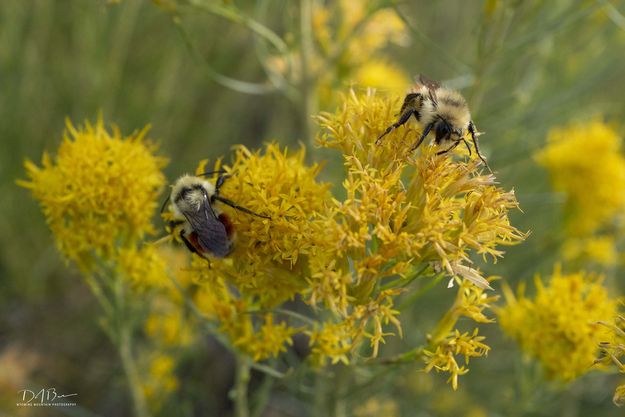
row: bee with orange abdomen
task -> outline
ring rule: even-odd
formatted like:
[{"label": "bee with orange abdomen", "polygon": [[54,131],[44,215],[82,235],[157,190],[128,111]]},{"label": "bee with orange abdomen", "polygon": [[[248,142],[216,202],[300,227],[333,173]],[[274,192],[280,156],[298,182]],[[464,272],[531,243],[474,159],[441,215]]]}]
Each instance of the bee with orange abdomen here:
[{"label": "bee with orange abdomen", "polygon": [[173,186],[170,195],[163,206],[163,211],[168,200],[170,201],[173,218],[169,225],[170,233],[182,240],[190,251],[204,258],[208,255],[219,258],[223,258],[230,254],[233,248],[234,236],[234,228],[229,216],[221,211],[219,205],[224,204],[235,209],[260,218],[270,219],[269,216],[259,214],[239,205],[219,194],[220,188],[228,177],[223,170],[202,174],[202,176],[219,174],[215,184],[197,176],[185,175],[179,178]]},{"label": "bee with orange abdomen", "polygon": [[438,146],[447,144],[447,148],[437,153],[444,154],[452,150],[462,142],[467,148],[471,156],[471,148],[464,135],[469,132],[477,154],[480,159],[488,169],[488,164],[480,152],[477,139],[478,133],[474,123],[471,119],[469,108],[463,96],[457,91],[444,87],[440,83],[428,79],[421,75],[415,87],[406,96],[402,105],[397,122],[388,127],[377,139],[376,144],[380,143],[383,137],[408,121],[412,117],[423,126],[422,134],[415,143],[411,150],[418,148],[431,131],[436,135],[434,141]]}]

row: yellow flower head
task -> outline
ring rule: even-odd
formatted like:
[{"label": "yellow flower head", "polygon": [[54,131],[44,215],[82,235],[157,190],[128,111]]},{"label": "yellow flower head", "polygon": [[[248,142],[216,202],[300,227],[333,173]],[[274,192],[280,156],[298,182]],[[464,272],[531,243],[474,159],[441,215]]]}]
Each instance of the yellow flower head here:
[{"label": "yellow flower head", "polygon": [[394,65],[381,60],[373,60],[365,63],[356,70],[352,79],[358,86],[375,88],[395,95],[400,95],[406,92],[411,83],[409,78],[402,69]]},{"label": "yellow flower head", "polygon": [[595,236],[579,238],[569,238],[564,242],[563,251],[564,260],[570,261],[593,262],[605,266],[614,266],[617,262],[618,258],[616,244],[614,237],[609,235],[603,236]]},{"label": "yellow flower head", "polygon": [[118,128],[113,126],[111,133],[105,129],[103,121],[100,117],[94,126],[87,121],[83,127],[74,127],[68,119],[63,141],[55,157],[44,154],[41,168],[27,160],[25,164],[29,181],[18,181],[20,185],[29,189],[40,203],[61,252],[69,259],[76,261],[81,267],[88,267],[93,255],[111,255],[120,243],[129,243],[152,231],[151,218],[157,205],[156,198],[165,180],[160,170],[166,163],[165,159],[154,155],[155,146],[144,139],[147,128],[123,138]]},{"label": "yellow flower head", "polygon": [[[504,253],[497,246],[513,244],[522,240],[525,236],[509,224],[508,211],[518,206],[513,192],[507,192],[496,186],[492,175],[483,175],[476,160],[454,161],[451,155],[436,155],[437,149],[424,143],[418,153],[410,150],[421,133],[414,127],[400,128],[389,134],[381,144],[376,144],[376,139],[393,121],[401,99],[389,100],[370,92],[359,95],[352,91],[344,99],[344,105],[334,113],[323,113],[319,118],[323,130],[318,141],[321,146],[339,149],[344,155],[347,177],[343,185],[348,197],[338,204],[333,214],[336,224],[335,231],[339,254],[353,257],[359,284],[367,285],[387,275],[409,273],[414,262],[437,262],[452,276],[460,276],[486,288],[488,284],[478,271],[470,267],[469,252],[488,255],[495,259]],[[393,259],[392,268],[387,264]]]},{"label": "yellow flower head", "polygon": [[149,358],[148,369],[148,377],[144,379],[141,388],[146,398],[149,402],[149,408],[154,412],[158,412],[169,394],[177,390],[179,385],[179,381],[175,373],[176,362],[172,356],[164,354],[156,354]]},{"label": "yellow flower head", "polygon": [[[318,232],[314,226],[315,218],[324,211],[331,198],[329,184],[317,182],[316,178],[321,168],[318,164],[307,166],[304,162],[305,155],[303,150],[291,154],[274,144],[269,144],[263,153],[250,151],[241,145],[236,149],[233,162],[224,167],[231,176],[220,190],[221,195],[248,209],[271,218],[265,219],[241,212],[225,205],[220,206],[231,218],[236,234],[234,253],[228,259],[214,262],[213,269],[207,274],[225,278],[247,295],[259,297],[262,305],[269,307],[292,298],[307,285],[301,273],[308,259],[327,236]],[[206,262],[198,261],[198,268],[206,269]],[[204,170],[203,163],[198,170]],[[220,161],[215,168],[221,167]]]},{"label": "yellow flower head", "polygon": [[[437,371],[448,372],[450,375],[448,382],[451,382],[452,387],[455,391],[458,387],[458,377],[465,374],[470,370],[466,367],[471,357],[480,357],[488,354],[490,347],[483,343],[484,337],[478,335],[478,329],[475,329],[472,334],[466,333],[461,333],[457,330],[449,334],[446,338],[443,343],[439,344],[434,351],[425,350],[426,360],[426,372],[430,372],[433,368]],[[459,365],[456,356],[464,357],[464,366]]]},{"label": "yellow flower head", "polygon": [[596,357],[599,342],[609,340],[609,330],[597,322],[602,321],[610,321],[616,316],[618,300],[609,297],[608,291],[602,284],[602,278],[585,272],[562,274],[559,266],[556,266],[548,284],[544,285],[540,278],[536,277],[535,282],[537,291],[533,299],[526,297],[522,286],[516,297],[509,288],[505,288],[506,305],[498,310],[499,321],[503,330],[518,342],[523,350],[540,361],[546,373],[547,377],[570,381],[589,371]]},{"label": "yellow flower head", "polygon": [[[234,346],[259,361],[285,351],[295,332],[310,336],[311,362],[321,366],[329,362],[349,363],[353,356],[375,358],[388,338],[403,335],[396,301],[424,271],[443,271],[458,284],[458,297],[431,347],[467,357],[480,355],[487,350],[480,336],[452,332],[457,321],[462,315],[480,322],[490,322],[483,312],[495,298],[483,293],[490,285],[471,264],[471,254],[496,258],[502,255],[500,246],[519,242],[525,236],[509,224],[508,211],[517,206],[514,194],[495,187],[493,175],[483,175],[476,160],[456,160],[452,155],[438,156],[433,148],[425,145],[417,152],[409,151],[419,134],[418,127],[407,126],[389,134],[385,143],[375,144],[376,138],[393,120],[401,97],[389,100],[371,93],[359,95],[352,91],[337,112],[322,114],[318,119],[322,129],[318,142],[323,146],[339,149],[343,154],[346,173],[340,200],[331,196],[328,185],[317,181],[320,165],[305,165],[303,151],[291,153],[269,144],[263,152],[251,152],[242,146],[236,149],[233,162],[225,165],[220,161],[209,170],[201,163],[198,172],[223,168],[230,176],[220,190],[221,195],[254,212],[272,217],[265,219],[219,205],[232,219],[237,233],[234,252],[229,258],[205,260],[194,256],[192,274],[201,288],[196,294],[197,307],[226,334]],[[297,297],[312,307],[309,316],[275,308],[283,302]],[[457,377],[464,369],[444,366],[437,362],[438,369],[447,369]]]},{"label": "yellow flower head", "polygon": [[566,193],[567,200],[567,225],[572,235],[587,235],[612,222],[625,208],[625,193],[614,191],[625,189],[625,159],[621,154],[621,139],[613,128],[597,119],[583,124],[578,123],[562,128],[552,129],[549,133],[546,147],[536,155],[537,161],[548,169],[555,190]]}]

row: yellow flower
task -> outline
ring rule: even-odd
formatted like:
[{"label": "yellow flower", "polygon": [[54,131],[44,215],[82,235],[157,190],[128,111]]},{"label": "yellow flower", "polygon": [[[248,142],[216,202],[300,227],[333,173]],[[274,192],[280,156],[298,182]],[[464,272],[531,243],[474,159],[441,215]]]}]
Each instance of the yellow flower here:
[{"label": "yellow flower", "polygon": [[138,248],[135,246],[120,248],[116,257],[117,270],[128,280],[134,288],[140,291],[152,288],[161,288],[168,287],[172,284],[167,276],[167,260],[155,246],[147,244]]},{"label": "yellow flower", "polygon": [[152,339],[158,341],[160,345],[167,346],[182,346],[187,345],[192,341],[193,335],[191,324],[188,320],[183,309],[177,304],[171,304],[163,301],[160,306],[156,304],[146,320],[144,328],[147,335]]},{"label": "yellow flower", "polygon": [[616,243],[613,236],[605,235],[607,236],[593,236],[585,238],[569,238],[564,242],[563,251],[564,259],[570,261],[591,261],[606,266],[614,266],[617,262],[617,257]]},{"label": "yellow flower", "polygon": [[376,280],[392,274],[406,275],[411,273],[413,263],[438,262],[450,276],[461,276],[482,287],[488,287],[486,280],[470,265],[469,252],[488,255],[495,259],[503,254],[498,246],[514,244],[526,237],[510,224],[507,211],[518,206],[513,191],[507,192],[495,186],[493,175],[483,175],[476,160],[456,161],[449,155],[438,156],[435,147],[424,144],[418,153],[409,151],[421,133],[412,126],[395,130],[379,146],[375,143],[378,136],[394,121],[400,98],[388,100],[369,91],[361,96],[352,91],[344,99],[344,105],[334,113],[322,113],[319,120],[323,129],[318,139],[320,146],[339,149],[344,155],[347,177],[343,185],[348,197],[337,205],[331,216],[336,225],[327,232],[337,235],[332,240],[338,242],[337,255],[352,257],[356,272],[356,284],[361,286],[361,295],[365,296]]},{"label": "yellow flower", "polygon": [[148,370],[148,378],[144,380],[141,386],[150,408],[154,412],[160,410],[167,397],[167,395],[177,390],[179,385],[179,381],[175,373],[176,362],[172,356],[164,354],[157,354],[149,359]]},{"label": "yellow flower", "polygon": [[[410,282],[422,278],[423,271],[442,270],[458,283],[458,296],[431,344],[432,351],[438,349],[446,355],[479,356],[487,350],[480,336],[452,332],[461,315],[479,322],[490,322],[483,312],[495,298],[484,294],[490,284],[471,263],[470,255],[488,255],[494,259],[503,255],[500,246],[519,242],[525,236],[509,224],[508,210],[517,206],[514,194],[497,188],[492,175],[482,175],[477,160],[457,160],[450,155],[437,156],[434,148],[425,145],[417,154],[409,150],[419,132],[412,126],[391,133],[386,143],[375,145],[376,138],[393,120],[401,97],[391,100],[369,93],[360,96],[352,91],[338,112],[322,114],[318,119],[323,129],[318,141],[321,145],[342,150],[346,174],[339,199],[331,197],[328,185],[316,180],[322,166],[304,164],[304,152],[289,153],[270,143],[263,152],[252,152],[243,147],[236,148],[232,164],[219,161],[209,169],[201,162],[197,172],[223,168],[231,175],[221,189],[222,195],[255,212],[272,217],[264,219],[223,206],[223,210],[232,218],[237,234],[233,256],[223,259],[211,259],[209,267],[204,259],[194,257],[190,273],[200,288],[194,295],[200,311],[224,333],[236,348],[258,361],[277,355],[290,345],[295,332],[310,336],[311,362],[319,366],[336,362],[350,363],[354,356],[376,358],[387,338],[402,335],[400,312],[394,308],[397,298],[411,291]],[[307,317],[277,308],[281,303],[297,298],[314,308]],[[450,367],[437,362],[433,367],[449,370],[456,377],[466,369]]]},{"label": "yellow flower", "polygon": [[[313,25],[316,38],[323,51],[327,54],[337,44],[346,43],[345,54],[342,58],[341,63],[348,66],[355,66],[365,62],[367,58],[390,43],[404,44],[408,41],[407,31],[404,23],[394,10],[387,8],[379,9],[370,16],[368,10],[370,6],[366,0],[341,0],[332,7],[318,3],[314,3],[313,16]],[[338,24],[334,24],[338,19]]]},{"label": "yellow flower", "polygon": [[609,297],[607,289],[602,286],[602,278],[585,272],[562,274],[559,266],[556,266],[547,287],[537,275],[535,282],[537,291],[533,300],[525,296],[522,286],[516,297],[508,287],[504,288],[507,304],[497,311],[502,329],[519,343],[523,350],[540,361],[546,373],[547,377],[570,381],[589,371],[596,356],[599,342],[607,340],[609,333],[608,329],[598,324],[599,321],[611,321],[616,315],[618,300]]},{"label": "yellow flower", "polygon": [[535,156],[538,162],[549,170],[554,189],[566,193],[567,225],[571,235],[588,235],[614,221],[616,216],[621,215],[625,207],[625,193],[614,191],[625,189],[625,159],[621,154],[621,139],[613,128],[597,119],[586,123],[576,123],[564,128],[552,129],[549,133],[546,147]]},{"label": "yellow flower", "polygon": [[[470,370],[466,367],[471,357],[480,357],[488,354],[490,347],[481,342],[486,338],[478,335],[477,327],[472,334],[466,333],[461,333],[457,330],[449,334],[446,338],[443,343],[439,344],[434,351],[425,350],[426,360],[426,372],[430,372],[433,368],[437,371],[448,372],[450,375],[448,382],[451,382],[452,386],[455,391],[458,387],[458,377],[465,374]],[[456,360],[456,356],[464,356],[464,361],[465,365],[460,366]]]},{"label": "yellow flower", "polygon": [[367,399],[363,404],[361,404],[355,407],[354,412],[354,417],[394,417],[399,415],[398,406],[394,400],[386,398],[380,399],[376,397]]},{"label": "yellow flower", "polygon": [[365,87],[372,87],[388,93],[389,94],[400,95],[406,92],[411,83],[409,78],[402,69],[396,66],[380,60],[373,60],[365,63],[356,70],[353,79],[357,85]]},{"label": "yellow flower", "polygon": [[41,168],[27,160],[25,164],[29,181],[17,181],[20,185],[30,189],[34,197],[40,202],[48,223],[55,236],[58,248],[68,259],[76,261],[81,267],[89,268],[94,254],[105,257],[113,255],[117,246],[130,243],[153,231],[151,219],[157,204],[156,199],[165,180],[160,170],[165,164],[165,159],[154,155],[155,146],[144,140],[148,127],[123,138],[118,128],[113,126],[111,133],[105,129],[103,121],[100,117],[94,125],[86,122],[84,127],[74,127],[68,119],[64,139],[54,159],[45,152]]},{"label": "yellow flower", "polygon": [[[315,218],[324,211],[326,204],[331,201],[330,184],[318,182],[316,178],[322,168],[317,163],[307,167],[304,163],[305,154],[303,150],[290,154],[273,143],[266,146],[265,153],[250,151],[241,145],[236,149],[233,162],[224,168],[232,175],[220,190],[222,195],[255,212],[272,218],[264,219],[241,212],[224,205],[223,210],[230,215],[236,232],[236,242],[234,251],[230,259],[214,262],[214,269],[207,274],[225,277],[248,295],[258,296],[263,307],[271,307],[293,297],[305,288],[307,283],[301,273],[308,259],[328,237],[314,228]],[[206,262],[199,261],[198,267],[205,268]],[[222,165],[218,162],[216,169]]]}]

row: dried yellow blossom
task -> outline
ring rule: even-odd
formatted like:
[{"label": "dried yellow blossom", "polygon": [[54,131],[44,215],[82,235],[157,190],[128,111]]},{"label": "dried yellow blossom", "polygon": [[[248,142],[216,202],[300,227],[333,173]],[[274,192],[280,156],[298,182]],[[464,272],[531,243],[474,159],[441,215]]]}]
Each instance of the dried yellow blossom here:
[{"label": "dried yellow blossom", "polygon": [[[439,344],[434,351],[425,350],[424,352],[427,358],[425,371],[429,372],[433,369],[444,372],[450,373],[449,383],[450,381],[454,390],[458,389],[458,377],[467,373],[470,370],[465,366],[468,365],[470,357],[480,357],[488,354],[490,347],[483,343],[484,337],[478,335],[477,327],[472,334],[466,333],[461,333],[457,330],[448,335],[445,339],[443,343]],[[464,356],[464,365],[460,366],[456,360],[456,356]]]},{"label": "dried yellow blossom", "polygon": [[621,139],[613,128],[597,119],[583,124],[576,123],[564,128],[552,129],[549,133],[546,147],[536,155],[536,159],[549,170],[554,189],[566,193],[567,225],[572,235],[588,235],[614,221],[625,209],[625,194],[614,190],[625,190],[625,159],[621,154]]},{"label": "dried yellow blossom", "polygon": [[609,321],[616,315],[618,300],[609,297],[607,289],[603,286],[601,277],[583,272],[563,274],[557,265],[547,285],[537,276],[535,280],[536,294],[533,299],[526,297],[522,286],[516,297],[509,288],[504,287],[507,305],[497,310],[499,321],[503,330],[517,341],[525,352],[539,360],[545,370],[547,377],[570,381],[584,374],[590,370],[597,353],[599,343],[609,339],[609,330],[597,322],[602,321]]},{"label": "dried yellow blossom", "polygon": [[64,139],[54,158],[44,153],[41,168],[27,160],[25,164],[29,181],[18,181],[20,185],[30,189],[35,199],[40,202],[49,226],[55,236],[58,248],[67,258],[75,261],[82,267],[89,267],[94,254],[105,257],[113,255],[118,245],[131,242],[153,231],[151,218],[158,203],[156,199],[165,180],[160,170],[165,164],[165,159],[154,155],[155,146],[145,139],[147,127],[124,138],[115,125],[110,132],[105,129],[103,121],[100,117],[94,125],[88,122],[82,127],[74,127],[68,119]]}]

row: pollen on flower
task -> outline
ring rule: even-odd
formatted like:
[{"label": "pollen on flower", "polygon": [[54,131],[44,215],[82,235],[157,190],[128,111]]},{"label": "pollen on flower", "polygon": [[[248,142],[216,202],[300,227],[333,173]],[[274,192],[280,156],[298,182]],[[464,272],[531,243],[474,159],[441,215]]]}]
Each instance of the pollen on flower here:
[{"label": "pollen on flower", "polygon": [[620,153],[622,140],[612,127],[598,120],[594,120],[583,124],[576,123],[566,127],[553,129],[549,133],[546,147],[535,155],[538,162],[549,170],[554,189],[566,193],[567,227],[572,235],[585,235],[590,234],[613,221],[614,217],[625,209],[625,194],[613,191],[625,189],[625,159]]},{"label": "pollen on flower", "polygon": [[609,330],[598,322],[609,322],[616,316],[618,300],[609,297],[608,291],[602,284],[602,277],[583,272],[564,274],[557,265],[547,285],[537,276],[535,280],[536,294],[533,299],[526,296],[522,286],[516,296],[505,286],[506,305],[496,311],[503,330],[518,342],[523,350],[540,361],[548,377],[570,381],[590,371],[597,354],[599,343],[609,339]]},{"label": "pollen on flower", "polygon": [[103,121],[100,117],[94,125],[87,122],[81,127],[74,127],[68,119],[64,138],[54,158],[45,152],[41,168],[28,160],[25,164],[29,181],[18,181],[19,185],[28,188],[41,205],[50,228],[55,236],[58,248],[68,259],[76,261],[80,266],[88,268],[94,254],[106,256],[112,255],[118,244],[131,242],[153,231],[151,219],[157,204],[156,198],[165,181],[161,169],[166,163],[165,159],[154,154],[156,147],[144,138],[148,131],[147,127],[126,137],[114,125],[111,131],[105,129]]}]

